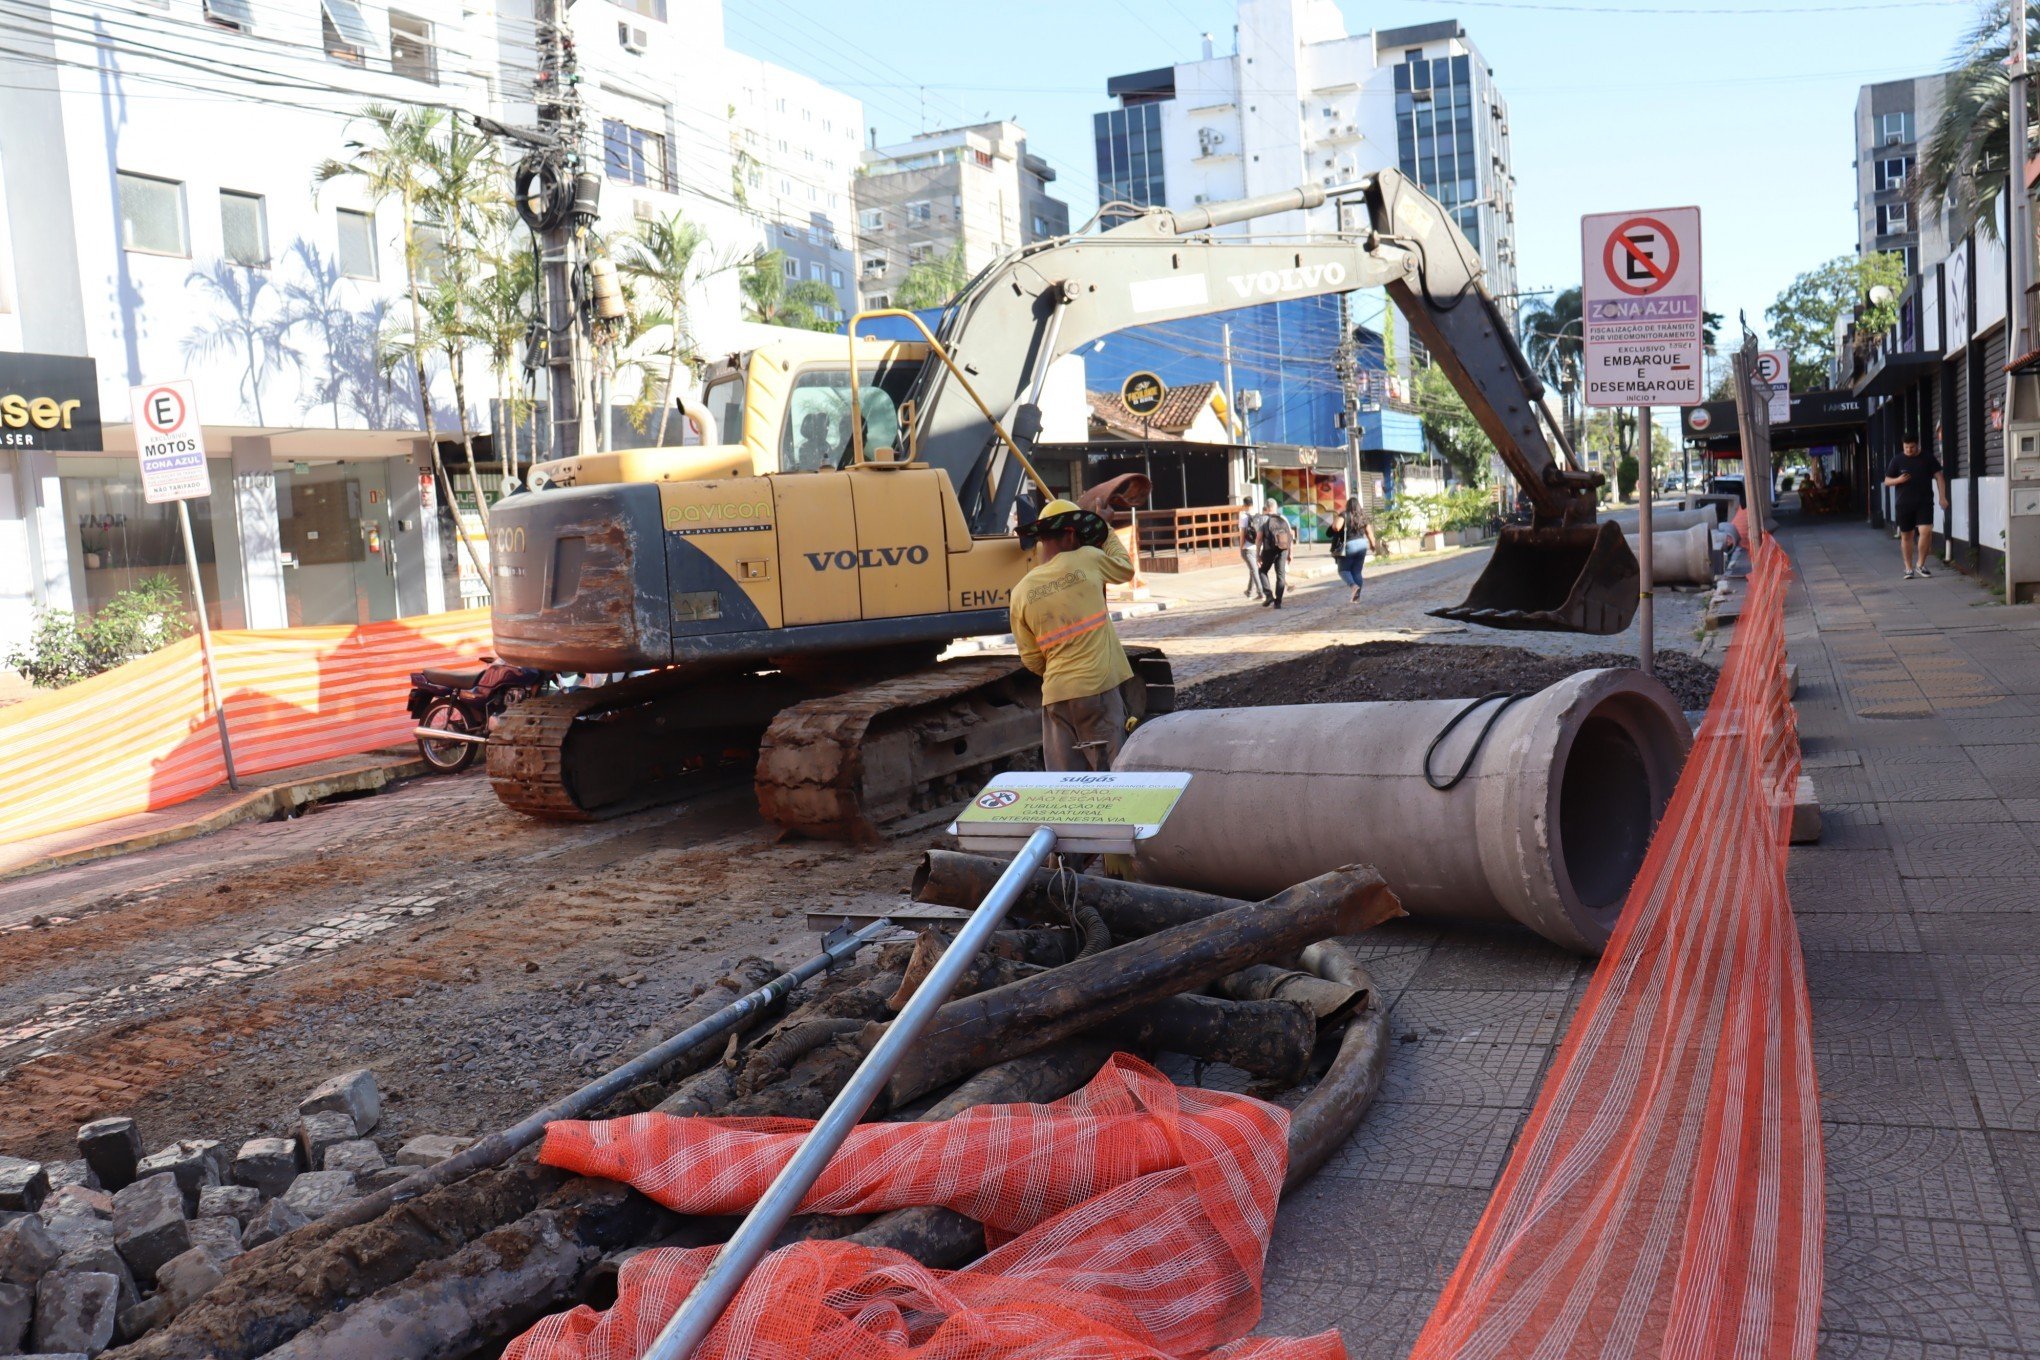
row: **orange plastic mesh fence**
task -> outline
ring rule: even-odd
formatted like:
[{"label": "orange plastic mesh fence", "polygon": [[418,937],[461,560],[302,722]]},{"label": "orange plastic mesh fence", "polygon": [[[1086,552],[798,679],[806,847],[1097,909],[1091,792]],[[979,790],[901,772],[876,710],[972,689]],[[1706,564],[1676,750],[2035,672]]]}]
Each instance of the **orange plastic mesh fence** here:
[{"label": "orange plastic mesh fence", "polygon": [[[772,1252],[751,1275],[697,1354],[704,1360],[961,1360],[1213,1356],[1231,1360],[1344,1360],[1336,1332],[1299,1340],[1244,1337],[1259,1317],[1262,1268],[1286,1161],[1286,1112],[1245,1096],[1178,1087],[1146,1064],[1118,1054],[1084,1090],[1050,1105],[979,1106],[944,1122],[860,1124],[801,1206],[802,1212],[850,1214],[924,1205],[945,1205],[985,1223],[994,1251],[960,1271],[930,1270],[901,1253],[832,1240],[800,1243]],[[690,1214],[736,1213],[753,1204],[811,1127],[807,1121],[672,1117],[648,1113],[608,1122],[556,1123],[549,1128],[540,1159],[574,1171],[626,1181],[671,1208]],[[603,1314],[586,1306],[546,1319],[511,1345],[506,1360],[625,1360],[645,1351],[714,1257],[712,1248],[644,1251],[624,1264],[616,1305]]]},{"label": "orange plastic mesh fence", "polygon": [[[225,774],[196,638],[189,638],[98,676],[0,710],[0,845],[180,802],[225,782]],[[488,611],[468,610],[367,625],[214,632],[213,638],[238,773],[247,775],[408,743],[415,724],[407,715],[408,673],[419,668],[473,664],[492,646]]]},{"label": "orange plastic mesh fence", "polygon": [[1589,991],[1484,1216],[1416,1345],[1413,1360],[1487,1360],[1500,1357],[1800,1360],[1814,1355],[1822,1284],[1823,1159],[1805,980],[1784,874],[1800,756],[1784,671],[1783,598],[1790,566],[1768,535],[1757,554],[1743,610],[1698,738]]}]

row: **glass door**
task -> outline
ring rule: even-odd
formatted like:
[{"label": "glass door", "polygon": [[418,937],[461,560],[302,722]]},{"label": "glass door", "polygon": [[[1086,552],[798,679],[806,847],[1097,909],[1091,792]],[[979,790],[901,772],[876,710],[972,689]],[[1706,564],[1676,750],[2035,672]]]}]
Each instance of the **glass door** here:
[{"label": "glass door", "polygon": [[291,625],[362,623],[396,618],[395,561],[386,460],[300,464],[277,471],[277,506],[287,605]]}]

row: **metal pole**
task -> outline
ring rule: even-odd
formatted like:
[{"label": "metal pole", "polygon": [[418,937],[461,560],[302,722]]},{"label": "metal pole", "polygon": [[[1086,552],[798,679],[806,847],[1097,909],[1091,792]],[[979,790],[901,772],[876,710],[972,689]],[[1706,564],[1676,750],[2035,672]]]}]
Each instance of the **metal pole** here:
[{"label": "metal pole", "polygon": [[643,1360],[684,1360],[696,1351],[774,1239],[930,1021],[1055,846],[1056,833],[1045,827],[1037,829],[1016,855],[911,998],[752,1209],[670,1321],[644,1353]]},{"label": "metal pole", "polygon": [[2009,169],[2008,228],[2012,322],[2011,356],[2021,358],[2033,351],[2030,299],[2032,235],[2025,175],[2028,120],[2027,95],[2028,20],[2026,0],[2020,0],[2014,7],[2010,71],[2009,145],[2013,150]]},{"label": "metal pole", "polygon": [[227,780],[231,789],[239,790],[222,696],[219,687],[205,600],[186,500],[178,500],[177,505],[179,523],[190,572],[206,684],[215,715]]},{"label": "metal pole", "polygon": [[1654,599],[1652,499],[1653,493],[1651,407],[1639,407],[1637,439],[1640,467],[1639,552],[1640,583],[1639,632],[1639,668],[1647,675],[1654,675]]}]

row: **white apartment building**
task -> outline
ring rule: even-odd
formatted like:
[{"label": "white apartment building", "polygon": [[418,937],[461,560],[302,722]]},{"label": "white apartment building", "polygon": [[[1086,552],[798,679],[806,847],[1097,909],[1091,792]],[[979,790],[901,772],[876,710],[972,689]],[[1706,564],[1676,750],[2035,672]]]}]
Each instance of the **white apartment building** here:
[{"label": "white apartment building", "polygon": [[1919,274],[1948,257],[1950,246],[1946,226],[1938,212],[1922,212],[1914,201],[1913,182],[1921,148],[1928,142],[1938,121],[1947,75],[1935,74],[1860,86],[1854,113],[1854,130],[1858,242],[1859,255],[1893,250],[1905,254],[1907,275]]},{"label": "white apartment building", "polygon": [[855,180],[863,146],[862,101],[766,61],[731,53],[719,65],[733,92],[736,174],[743,206],[763,220],[765,247],[781,251],[787,279],[824,283],[837,297],[834,319],[840,320],[856,308]]},{"label": "white apartment building", "polygon": [[919,134],[903,144],[865,149],[856,185],[860,293],[865,307],[889,307],[908,272],[917,264],[949,258],[960,247],[966,277],[1020,245],[1068,233],[1069,207],[1049,191],[1057,173],[1044,159],[1027,150],[1025,129],[1009,120]]},{"label": "white apartment building", "polygon": [[[1340,185],[1384,167],[1400,168],[1446,205],[1481,253],[1491,290],[1512,307],[1517,268],[1508,110],[1487,64],[1456,20],[1350,34],[1334,0],[1239,0],[1232,53],[1221,55],[1208,34],[1200,59],[1110,79],[1107,91],[1117,106],[1094,116],[1100,198],[1176,208],[1283,191],[1305,184]],[[1329,206],[1233,226],[1235,233],[1271,234],[1337,230],[1334,208]]]},{"label": "white apartment building", "polygon": [[[378,363],[378,339],[405,311],[401,209],[349,177],[314,187],[318,163],[346,156],[364,106],[438,106],[530,125],[538,63],[530,0],[12,0],[12,32],[0,65],[0,394],[43,395],[99,411],[92,432],[0,427],[0,654],[24,637],[36,607],[90,611],[145,576],[183,570],[173,507],[142,504],[128,406],[131,386],[184,376],[194,380],[215,491],[191,505],[210,614],[222,626],[348,623],[439,610],[464,602],[449,511],[429,481],[418,399],[406,367]],[[571,7],[591,166],[603,175],[600,233],[611,238],[676,211],[706,227],[716,259],[744,258],[764,246],[764,216],[736,193],[743,142],[733,70],[765,89],[770,68],[724,53],[720,0],[582,0]],[[689,311],[701,349],[736,348],[743,334],[737,270],[705,270]],[[838,96],[825,115],[838,129],[822,139],[841,169],[830,220],[848,228],[847,168],[859,153],[857,105]],[[499,384],[484,354],[469,360],[467,421],[482,434],[484,463]],[[431,398],[443,442],[458,425],[452,386],[435,367]]]}]

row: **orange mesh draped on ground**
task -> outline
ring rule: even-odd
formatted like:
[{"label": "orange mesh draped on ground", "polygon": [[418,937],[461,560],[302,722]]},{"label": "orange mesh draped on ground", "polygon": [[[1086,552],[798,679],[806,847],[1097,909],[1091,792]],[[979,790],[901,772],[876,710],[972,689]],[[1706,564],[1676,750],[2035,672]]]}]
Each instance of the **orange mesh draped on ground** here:
[{"label": "orange mesh draped on ground", "polygon": [[1814,1354],[1822,1284],[1823,1159],[1804,975],[1784,877],[1799,750],[1784,678],[1783,599],[1789,567],[1782,549],[1766,536],[1708,714],[1605,956],[1488,1208],[1414,1350],[1414,1360],[1673,1357],[1802,1360]]},{"label": "orange mesh draped on ground", "polygon": [[[0,844],[175,804],[224,783],[225,773],[195,637],[87,680],[0,710]],[[414,723],[407,715],[408,674],[423,667],[472,665],[492,647],[488,611],[468,610],[367,625],[219,631],[213,637],[238,772],[250,775],[409,742]]]},{"label": "orange mesh draped on ground", "polygon": [[[1244,1096],[1178,1087],[1137,1059],[1118,1054],[1086,1089],[1051,1105],[978,1106],[944,1122],[861,1124],[801,1205],[802,1212],[859,1213],[942,1204],[984,1222],[997,1249],[958,1272],[932,1270],[899,1253],[834,1241],[804,1242],[772,1253],[754,1271],[698,1353],[702,1360],[955,1360],[1222,1356],[1229,1360],[1344,1360],[1336,1332],[1301,1340],[1240,1340],[1259,1318],[1263,1261],[1286,1163],[1286,1112]],[[670,1117],[650,1113],[607,1122],[553,1124],[540,1156],[548,1164],[627,1182],[670,1207],[691,1214],[730,1214],[752,1205],[810,1128],[808,1121]],[[547,1319],[511,1345],[506,1360],[623,1360],[642,1354],[708,1265],[716,1249],[645,1251],[624,1265],[616,1305],[605,1314],[585,1307]]]}]

